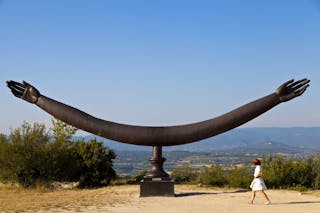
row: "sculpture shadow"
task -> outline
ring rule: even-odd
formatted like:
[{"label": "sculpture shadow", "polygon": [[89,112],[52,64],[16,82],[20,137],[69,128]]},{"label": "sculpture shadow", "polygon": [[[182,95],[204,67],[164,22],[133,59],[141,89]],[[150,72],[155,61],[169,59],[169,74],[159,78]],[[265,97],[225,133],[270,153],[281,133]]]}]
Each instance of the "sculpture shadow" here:
[{"label": "sculpture shadow", "polygon": [[294,201],[290,202],[272,202],[271,205],[293,205],[308,204],[319,204],[320,202],[320,201]]},{"label": "sculpture shadow", "polygon": [[208,192],[187,192],[189,193],[185,193],[175,194],[175,197],[186,197],[190,196],[205,195],[211,195],[218,194],[220,193]]},{"label": "sculpture shadow", "polygon": [[290,202],[278,203],[272,203],[272,205],[276,205],[289,204],[295,205],[304,204],[316,204],[320,203],[320,201],[298,201],[294,202]]},{"label": "sculpture shadow", "polygon": [[230,192],[189,192],[177,194],[175,194],[175,197],[186,197],[191,196],[204,195],[208,195],[225,194],[240,193],[244,193],[250,191],[250,190],[245,189],[241,189],[239,190],[238,190]]},{"label": "sculpture shadow", "polygon": [[225,194],[238,193],[245,193],[250,191],[252,190],[245,189],[241,189],[239,190],[228,192],[222,192]]},{"label": "sculpture shadow", "polygon": [[242,189],[244,190],[238,190],[230,192],[189,192],[185,193],[175,194],[175,197],[185,197],[190,196],[205,195],[211,195],[222,194],[237,193],[244,193],[250,191],[246,189]]}]

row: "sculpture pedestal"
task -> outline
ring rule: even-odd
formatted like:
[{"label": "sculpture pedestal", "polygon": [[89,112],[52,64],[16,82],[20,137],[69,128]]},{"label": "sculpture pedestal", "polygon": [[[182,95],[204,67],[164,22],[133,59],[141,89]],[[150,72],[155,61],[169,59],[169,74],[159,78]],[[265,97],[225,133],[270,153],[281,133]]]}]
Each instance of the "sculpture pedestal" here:
[{"label": "sculpture pedestal", "polygon": [[169,178],[144,178],[140,183],[140,197],[157,196],[168,196],[172,197],[175,196],[174,193],[174,180]]},{"label": "sculpture pedestal", "polygon": [[153,155],[149,160],[152,166],[152,167],[151,171],[147,172],[143,179],[140,183],[140,197],[157,196],[175,196],[174,193],[174,180],[170,178],[168,174],[163,170],[163,164],[166,159],[162,157],[162,147],[160,146],[154,146],[153,149]]}]

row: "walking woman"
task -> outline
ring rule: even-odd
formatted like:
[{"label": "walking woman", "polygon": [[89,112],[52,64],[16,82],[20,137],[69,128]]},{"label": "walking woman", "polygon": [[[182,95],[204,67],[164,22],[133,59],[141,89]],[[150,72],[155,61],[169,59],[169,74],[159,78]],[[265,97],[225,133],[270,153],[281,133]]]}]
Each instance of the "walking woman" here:
[{"label": "walking woman", "polygon": [[252,190],[252,195],[251,199],[250,204],[253,204],[254,198],[255,200],[256,192],[259,191],[263,194],[267,201],[265,204],[267,205],[271,204],[271,202],[269,198],[265,192],[266,188],[267,189],[263,179],[262,178],[262,173],[261,162],[259,159],[255,159],[253,162],[255,166],[254,177],[254,178],[250,186],[250,187]]}]

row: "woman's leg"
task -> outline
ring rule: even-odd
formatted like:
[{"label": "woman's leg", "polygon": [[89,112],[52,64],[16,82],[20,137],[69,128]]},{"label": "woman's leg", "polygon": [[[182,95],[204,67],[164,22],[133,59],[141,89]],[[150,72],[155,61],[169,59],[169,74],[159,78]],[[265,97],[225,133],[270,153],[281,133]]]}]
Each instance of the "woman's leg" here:
[{"label": "woman's leg", "polygon": [[252,194],[250,203],[253,204],[254,198],[255,200],[256,192],[257,191],[252,191]]},{"label": "woman's leg", "polygon": [[261,192],[267,200],[266,204],[270,204],[270,200],[268,196],[267,195],[264,190],[261,190]]}]

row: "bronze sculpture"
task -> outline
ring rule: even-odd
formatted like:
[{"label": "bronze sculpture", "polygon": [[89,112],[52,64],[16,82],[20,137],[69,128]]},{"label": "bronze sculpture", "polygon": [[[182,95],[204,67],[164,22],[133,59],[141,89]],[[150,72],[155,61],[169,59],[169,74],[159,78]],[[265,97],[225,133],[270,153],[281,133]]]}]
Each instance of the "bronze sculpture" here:
[{"label": "bronze sculpture", "polygon": [[190,143],[214,136],[232,129],[241,125],[249,121],[274,107],[279,104],[290,100],[303,94],[309,85],[310,80],[306,79],[295,81],[292,79],[283,84],[273,93],[249,103],[218,117],[197,123],[177,126],[165,126],[161,127],[139,126],[128,125],[116,123],[96,118],[88,114],[77,109],[54,100],[42,95],[36,88],[26,82],[21,83],[13,81],[7,81],[7,85],[15,96],[36,105],[56,118],[85,131],[113,140],[125,143],[138,145],[153,146],[153,155],[150,161],[153,166],[151,171],[147,173],[146,178],[168,178],[169,176],[163,169],[162,165],[165,160],[162,156],[162,146],[168,146],[185,144]]}]

